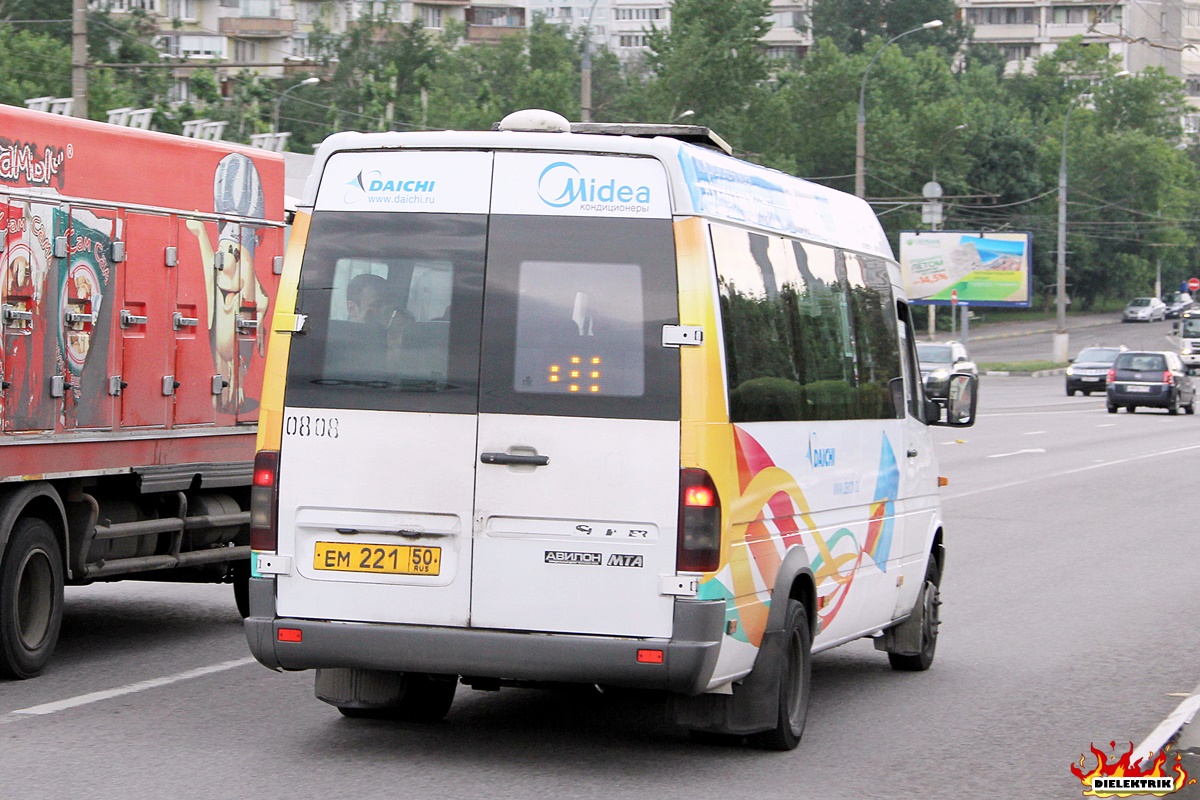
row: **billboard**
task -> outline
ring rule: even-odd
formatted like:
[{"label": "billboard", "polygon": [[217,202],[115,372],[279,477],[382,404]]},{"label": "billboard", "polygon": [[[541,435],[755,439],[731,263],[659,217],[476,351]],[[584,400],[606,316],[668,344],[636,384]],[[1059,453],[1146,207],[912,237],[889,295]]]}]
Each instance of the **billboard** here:
[{"label": "billboard", "polygon": [[1031,234],[1026,232],[913,231],[903,231],[900,235],[900,268],[909,299],[915,304],[950,305],[953,292],[957,292],[958,301],[980,306],[1028,307],[1031,300]]}]

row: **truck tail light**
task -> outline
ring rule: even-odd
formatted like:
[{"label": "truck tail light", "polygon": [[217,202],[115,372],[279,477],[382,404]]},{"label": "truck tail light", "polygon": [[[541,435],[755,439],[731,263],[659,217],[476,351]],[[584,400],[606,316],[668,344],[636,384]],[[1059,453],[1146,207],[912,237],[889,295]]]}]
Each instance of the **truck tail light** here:
[{"label": "truck tail light", "polygon": [[263,450],[255,456],[251,494],[250,543],[252,550],[261,551],[273,551],[277,549],[278,451]]},{"label": "truck tail light", "polygon": [[1107,373],[1106,380],[1107,383],[1115,383],[1115,369],[1109,369]]},{"label": "truck tail light", "polygon": [[721,509],[719,496],[710,475],[703,469],[685,468],[680,472],[680,494],[677,557],[677,570],[687,572],[711,572],[718,570],[721,553]]}]

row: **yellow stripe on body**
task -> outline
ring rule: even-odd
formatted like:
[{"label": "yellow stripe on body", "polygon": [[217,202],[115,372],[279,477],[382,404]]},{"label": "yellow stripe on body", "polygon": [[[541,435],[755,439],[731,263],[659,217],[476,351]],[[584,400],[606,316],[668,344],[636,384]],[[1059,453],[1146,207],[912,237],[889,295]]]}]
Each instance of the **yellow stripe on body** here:
[{"label": "yellow stripe on body", "polygon": [[257,437],[257,450],[279,450],[282,437],[284,392],[292,333],[287,321],[294,320],[299,278],[311,217],[310,213],[296,212],[284,260],[276,302],[275,322],[270,333],[266,358]]}]

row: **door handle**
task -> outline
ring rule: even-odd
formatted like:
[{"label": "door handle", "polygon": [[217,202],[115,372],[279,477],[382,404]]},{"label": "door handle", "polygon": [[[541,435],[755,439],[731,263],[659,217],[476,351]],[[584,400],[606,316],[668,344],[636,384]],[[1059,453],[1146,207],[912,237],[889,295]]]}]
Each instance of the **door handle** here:
[{"label": "door handle", "polygon": [[544,466],[548,464],[549,458],[545,455],[537,455],[515,454],[495,452],[482,452],[480,456],[480,462],[484,464]]},{"label": "door handle", "polygon": [[906,451],[906,456],[909,458],[914,458],[918,456],[918,451],[911,448]]}]

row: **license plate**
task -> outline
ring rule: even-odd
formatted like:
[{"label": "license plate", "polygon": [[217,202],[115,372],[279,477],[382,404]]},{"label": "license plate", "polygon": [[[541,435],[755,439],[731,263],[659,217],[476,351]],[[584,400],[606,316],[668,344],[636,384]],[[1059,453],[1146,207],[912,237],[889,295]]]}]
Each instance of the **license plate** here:
[{"label": "license plate", "polygon": [[1126,387],[1127,391],[1135,393],[1150,393],[1151,387],[1143,385],[1130,385]]},{"label": "license plate", "polygon": [[1082,382],[1097,382],[1101,380],[1099,377],[1084,377]]},{"label": "license plate", "polygon": [[411,545],[354,544],[326,542],[316,542],[314,556],[314,569],[321,570],[386,574],[436,576],[440,574],[440,564],[441,548]]}]

